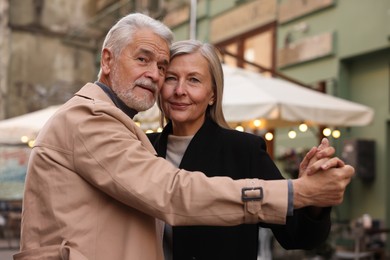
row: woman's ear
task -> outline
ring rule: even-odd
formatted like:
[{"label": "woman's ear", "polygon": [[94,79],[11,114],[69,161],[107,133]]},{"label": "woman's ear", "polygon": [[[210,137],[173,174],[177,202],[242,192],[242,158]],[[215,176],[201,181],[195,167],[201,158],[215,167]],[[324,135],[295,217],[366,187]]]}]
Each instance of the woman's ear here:
[{"label": "woman's ear", "polygon": [[213,92],[212,95],[210,98],[209,103],[208,101],[209,106],[212,106],[213,105],[215,101],[215,96]]}]

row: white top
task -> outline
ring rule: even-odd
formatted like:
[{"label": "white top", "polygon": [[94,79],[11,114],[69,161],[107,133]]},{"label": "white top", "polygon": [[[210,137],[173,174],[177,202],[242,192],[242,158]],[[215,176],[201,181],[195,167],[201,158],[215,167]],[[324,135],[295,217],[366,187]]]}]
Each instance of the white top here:
[{"label": "white top", "polygon": [[187,148],[193,137],[194,136],[179,136],[169,135],[168,138],[166,155],[166,159],[172,163],[177,167],[179,167],[180,163]]}]

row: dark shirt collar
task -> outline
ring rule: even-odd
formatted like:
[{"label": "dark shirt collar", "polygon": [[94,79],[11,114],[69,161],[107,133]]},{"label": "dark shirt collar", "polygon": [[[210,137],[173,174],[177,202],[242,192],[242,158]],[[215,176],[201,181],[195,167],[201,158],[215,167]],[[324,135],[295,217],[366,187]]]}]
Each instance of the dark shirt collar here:
[{"label": "dark shirt collar", "polygon": [[100,82],[96,81],[95,84],[99,86],[110,98],[119,109],[120,109],[131,118],[132,118],[138,113],[137,111],[133,109],[128,107],[123,101],[119,99],[117,95],[113,92],[111,88]]}]

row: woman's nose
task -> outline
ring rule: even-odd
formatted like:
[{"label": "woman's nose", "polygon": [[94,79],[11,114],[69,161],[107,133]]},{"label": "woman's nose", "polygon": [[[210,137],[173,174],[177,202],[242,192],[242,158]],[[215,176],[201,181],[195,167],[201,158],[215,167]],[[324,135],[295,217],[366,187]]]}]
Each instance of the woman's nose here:
[{"label": "woman's nose", "polygon": [[175,88],[175,93],[179,95],[181,95],[185,93],[185,88],[184,84],[186,84],[180,81],[178,81],[178,83]]}]

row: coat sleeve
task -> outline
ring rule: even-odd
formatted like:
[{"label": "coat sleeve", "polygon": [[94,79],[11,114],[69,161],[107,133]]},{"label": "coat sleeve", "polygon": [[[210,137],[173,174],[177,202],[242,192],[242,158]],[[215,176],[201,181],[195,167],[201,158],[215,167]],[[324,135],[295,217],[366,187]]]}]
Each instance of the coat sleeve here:
[{"label": "coat sleeve", "polygon": [[[72,125],[74,144],[74,160],[75,172],[92,185],[114,198],[129,206],[174,225],[236,225],[242,223],[254,223],[261,222],[285,224],[287,207],[287,182],[283,180],[266,182],[258,179],[244,180],[235,180],[225,177],[217,177],[209,178],[202,174],[190,174],[186,171],[178,169],[164,159],[156,157],[151,151],[152,147],[144,133],[128,118],[120,112],[113,112],[111,107],[98,107],[91,105],[88,109],[84,108],[76,114],[83,119],[76,122],[66,122]],[[245,202],[241,199],[243,187],[260,187],[263,191],[263,196],[261,200]],[[257,195],[256,190],[247,192]]]},{"label": "coat sleeve", "polygon": [[271,228],[275,237],[282,246],[286,249],[300,249],[309,250],[313,249],[323,243],[327,238],[329,234],[331,225],[330,216],[331,208],[325,208],[320,217],[316,219],[310,218],[307,212],[307,207],[302,209],[296,210],[294,212],[294,216],[287,217],[286,225],[270,225]]}]

